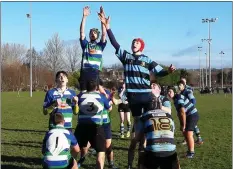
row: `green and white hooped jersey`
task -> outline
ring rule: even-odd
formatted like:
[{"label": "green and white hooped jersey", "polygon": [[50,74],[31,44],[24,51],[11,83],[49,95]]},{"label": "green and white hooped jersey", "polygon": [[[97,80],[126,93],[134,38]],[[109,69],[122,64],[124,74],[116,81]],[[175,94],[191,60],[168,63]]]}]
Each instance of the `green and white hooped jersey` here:
[{"label": "green and white hooped jersey", "polygon": [[43,143],[43,148],[44,154],[43,161],[44,165],[48,166],[48,168],[64,168],[68,166],[69,165],[69,161],[71,157],[70,148],[71,146],[75,146],[78,144],[76,139],[74,135],[69,131],[62,126],[58,125],[54,127],[55,128],[47,132],[44,138]]}]

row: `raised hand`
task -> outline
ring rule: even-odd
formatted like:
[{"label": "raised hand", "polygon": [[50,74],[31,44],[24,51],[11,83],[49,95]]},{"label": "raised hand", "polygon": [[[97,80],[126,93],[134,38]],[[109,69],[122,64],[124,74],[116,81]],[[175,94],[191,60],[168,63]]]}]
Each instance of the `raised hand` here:
[{"label": "raised hand", "polygon": [[169,68],[169,72],[172,73],[176,70],[175,66],[174,66],[171,64]]},{"label": "raised hand", "polygon": [[87,16],[90,15],[90,7],[89,6],[85,6],[83,9],[83,16]]}]

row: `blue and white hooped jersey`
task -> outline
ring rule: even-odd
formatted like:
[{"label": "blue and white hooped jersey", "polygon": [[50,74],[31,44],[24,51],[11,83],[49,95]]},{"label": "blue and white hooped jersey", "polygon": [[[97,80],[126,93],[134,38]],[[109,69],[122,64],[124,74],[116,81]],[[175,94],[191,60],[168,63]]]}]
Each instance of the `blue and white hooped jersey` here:
[{"label": "blue and white hooped jersey", "polygon": [[[52,88],[54,89],[49,90],[46,94],[44,101],[44,103],[43,107],[46,108],[50,107],[53,104],[59,100],[61,101],[61,106],[60,104],[57,108],[56,106],[57,111],[63,114],[65,122],[64,127],[67,128],[72,128],[72,121],[73,111],[74,103],[71,101],[76,94],[74,90],[69,89],[67,88],[63,93],[60,89],[56,88]],[[51,128],[53,125],[54,124],[50,124]]]},{"label": "blue and white hooped jersey", "polygon": [[147,143],[146,144],[146,151],[154,152],[155,153],[159,156],[164,157],[169,156],[175,152],[176,148],[174,137],[175,125],[173,120],[170,114],[163,111],[163,110],[158,109],[156,110],[149,111],[144,113],[141,118],[144,123],[144,131]]},{"label": "blue and white hooped jersey", "polygon": [[83,92],[85,93],[80,93],[78,96],[79,100],[78,102],[79,106],[79,110],[78,123],[87,124],[95,124],[102,125],[103,123],[103,110],[106,109],[108,110],[111,107],[110,103],[104,95],[97,92]]},{"label": "blue and white hooped jersey", "polygon": [[42,152],[44,152],[43,163],[44,163],[50,168],[64,168],[68,166],[69,165],[69,161],[71,157],[70,148],[71,146],[75,146],[78,145],[77,141],[74,135],[69,131],[62,126],[57,125],[55,128],[47,132],[44,138],[43,144],[43,148]]}]

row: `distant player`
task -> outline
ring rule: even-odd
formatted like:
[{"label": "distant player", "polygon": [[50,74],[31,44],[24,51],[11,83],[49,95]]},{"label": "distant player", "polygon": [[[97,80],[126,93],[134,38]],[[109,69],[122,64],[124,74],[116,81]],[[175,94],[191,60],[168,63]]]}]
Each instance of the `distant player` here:
[{"label": "distant player", "polygon": [[[99,83],[99,72],[102,71],[102,67],[103,61],[102,54],[105,48],[107,43],[106,38],[106,28],[101,24],[102,31],[102,35],[100,40],[101,41],[97,42],[100,36],[100,31],[96,28],[94,28],[90,29],[89,34],[90,41],[87,40],[85,34],[85,29],[86,19],[90,14],[90,9],[87,5],[83,10],[83,15],[80,27],[80,42],[83,52],[82,57],[81,68],[81,72],[79,81],[81,90],[82,91],[86,90],[86,84],[88,80],[96,80],[99,87],[100,92],[104,94],[107,96],[103,88]],[[100,13],[103,13],[103,10],[101,6],[100,9]]]},{"label": "distant player", "polygon": [[[77,114],[79,109],[77,104],[78,100],[77,96],[75,91],[68,88],[67,89],[68,78],[68,74],[64,71],[58,71],[56,74],[55,79],[57,86],[54,88],[47,91],[46,95],[44,100],[43,111],[45,115],[50,114],[50,116],[56,111],[60,112],[63,114],[65,121],[64,127],[69,130],[72,131],[72,118],[73,114]],[[51,120],[50,118],[49,126],[50,130],[53,126],[53,123],[52,125]]]},{"label": "distant player", "polygon": [[170,88],[168,91],[168,97],[171,99],[173,99],[175,108],[176,108],[177,114],[179,118],[180,124],[180,130],[183,134],[184,135],[187,142],[188,151],[187,152],[186,157],[189,158],[193,158],[195,153],[194,150],[194,144],[193,131],[195,130],[195,126],[196,126],[199,119],[199,116],[197,110],[193,104],[189,101],[189,99],[184,96],[180,94],[175,94],[174,89]]},{"label": "distant player", "polygon": [[[124,138],[124,122],[126,117],[127,123],[127,131],[126,136],[127,138],[130,137],[131,126],[130,115],[130,110],[127,97],[125,83],[123,83],[119,91],[118,90],[119,94],[119,97],[121,102],[119,102],[118,107],[118,111],[120,115],[120,121],[121,119],[120,126],[120,137],[123,138]],[[115,101],[114,103],[117,105],[117,102]],[[117,99],[113,98],[115,99],[113,101]]]},{"label": "distant player", "polygon": [[52,169],[56,168],[65,169],[78,169],[77,163],[75,159],[76,158],[79,151],[80,151],[79,146],[75,137],[72,132],[64,128],[65,121],[63,116],[62,113],[56,112],[51,118],[52,122],[53,120],[54,128],[48,131],[45,136],[43,142],[42,152],[43,156],[43,169]]},{"label": "distant player", "polygon": [[[96,161],[96,167],[99,169],[103,169],[104,165],[105,156],[106,148],[106,140],[105,133],[103,125],[103,110],[105,109],[109,111],[111,111],[112,107],[109,103],[110,102],[106,99],[105,95],[101,94],[97,91],[98,86],[96,81],[91,80],[87,82],[86,86],[87,90],[86,92],[82,92],[78,95],[79,101],[78,100],[79,108],[78,124],[75,131],[75,135],[78,140],[81,151],[85,150],[89,141],[92,147],[96,150],[97,154]],[[85,152],[81,153],[85,155]]]},{"label": "distant player", "polygon": [[[190,102],[194,104],[195,107],[196,105],[196,100],[193,94],[193,90],[190,89],[190,86],[186,85],[186,80],[185,78],[181,78],[181,79],[178,83],[178,87],[180,91],[180,94],[184,95],[185,97],[189,99]],[[202,137],[201,139],[200,130],[197,125],[196,127],[195,125],[195,129],[194,132],[197,138],[196,143],[200,145],[204,143]],[[182,144],[186,144],[186,143],[185,139]]]}]

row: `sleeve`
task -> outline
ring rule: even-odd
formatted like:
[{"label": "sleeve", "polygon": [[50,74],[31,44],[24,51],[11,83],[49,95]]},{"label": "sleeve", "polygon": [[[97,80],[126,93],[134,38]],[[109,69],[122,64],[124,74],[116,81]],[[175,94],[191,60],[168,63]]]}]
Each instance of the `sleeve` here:
[{"label": "sleeve", "polygon": [[55,102],[50,94],[50,93],[51,92],[47,91],[44,101],[43,108],[49,108],[52,104],[56,103]]},{"label": "sleeve", "polygon": [[87,39],[86,41],[86,36],[83,40],[80,38],[80,42],[82,49],[83,51],[88,43]]},{"label": "sleeve", "polygon": [[183,107],[184,107],[184,99],[183,98],[179,96],[178,98],[177,105],[178,110],[179,109]]},{"label": "sleeve", "polygon": [[110,108],[111,108],[110,102],[109,102],[105,96],[101,94],[101,98],[102,98],[104,104],[104,108],[108,110]]},{"label": "sleeve", "polygon": [[128,51],[127,53],[127,51],[120,48],[118,49],[120,50],[116,51],[116,55],[120,61],[124,64],[127,56]]},{"label": "sleeve", "polygon": [[165,97],[162,102],[162,104],[163,106],[171,109],[171,103],[169,99]]},{"label": "sleeve", "polygon": [[112,45],[116,50],[117,52],[119,50],[120,46],[116,40],[115,37],[112,32],[111,29],[108,29],[107,32],[109,39]]},{"label": "sleeve", "polygon": [[73,133],[70,132],[70,134],[71,146],[75,146],[78,145],[77,139],[76,138]]},{"label": "sleeve", "polygon": [[46,148],[46,144],[48,132],[46,132],[46,133],[43,140],[42,149],[42,154],[45,154]]},{"label": "sleeve", "polygon": [[164,70],[163,67],[156,63],[156,62],[149,60],[149,70],[153,72],[153,74],[154,72],[156,76],[162,77],[168,75],[168,71]]},{"label": "sleeve", "polygon": [[107,40],[104,41],[106,42],[102,42],[102,41],[101,39],[99,43],[98,41],[98,44],[101,48],[103,52],[105,48],[107,43]]},{"label": "sleeve", "polygon": [[196,104],[196,100],[194,96],[192,91],[190,91],[192,90],[188,91],[188,95],[187,95],[189,100],[191,100],[189,101],[195,105]]}]

